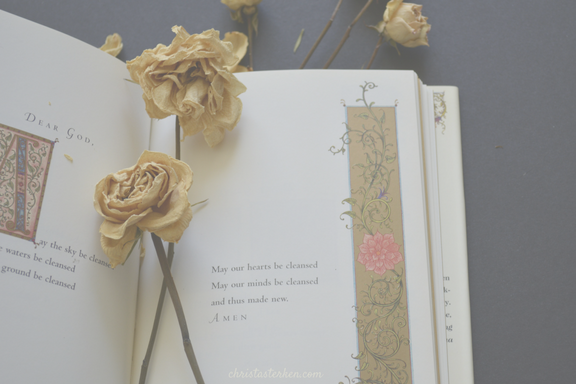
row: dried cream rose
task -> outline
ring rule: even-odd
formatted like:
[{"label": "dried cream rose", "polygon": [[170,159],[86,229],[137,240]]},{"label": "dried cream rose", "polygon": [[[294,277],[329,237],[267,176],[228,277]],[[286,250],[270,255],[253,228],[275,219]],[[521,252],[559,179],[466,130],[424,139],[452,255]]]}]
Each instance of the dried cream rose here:
[{"label": "dried cream rose", "polygon": [[237,64],[237,59],[232,50],[232,44],[219,40],[219,32],[214,30],[205,31],[201,34],[189,35],[183,27],[176,26],[171,29],[177,34],[169,47],[160,44],[152,50],[145,50],[142,55],[126,63],[132,79],[141,85],[149,117],[161,119],[173,115],[178,115],[185,137],[201,132],[211,148],[223,140],[225,130],[231,130],[238,124],[243,104],[237,96],[246,91],[246,87],[226,68]]},{"label": "dried cream rose", "polygon": [[101,50],[115,57],[119,54],[123,47],[123,45],[122,40],[120,35],[116,33],[112,34],[114,35],[108,35],[106,39],[105,44],[100,47],[100,51]]},{"label": "dried cream rose", "polygon": [[222,3],[228,6],[231,10],[236,11],[242,8],[243,7],[252,7],[258,5],[263,0],[221,0],[221,4]]},{"label": "dried cream rose", "polygon": [[167,242],[178,242],[193,216],[187,193],[191,186],[193,173],[187,164],[162,153],[145,151],[134,166],[107,176],[96,185],[94,200],[94,206],[97,212],[105,218],[100,228],[102,248],[109,258],[112,268],[125,262],[137,240],[138,230],[153,232]]},{"label": "dried cream rose", "polygon": [[233,73],[242,72],[247,72],[248,68],[239,64],[242,59],[246,54],[248,45],[248,37],[243,33],[234,31],[226,33],[223,41],[232,43],[232,50],[237,59],[233,65],[224,67]]},{"label": "dried cream rose", "polygon": [[421,16],[422,5],[407,3],[403,3],[403,0],[390,0],[387,4],[383,19],[376,28],[379,32],[384,34],[388,40],[409,47],[414,47],[422,45],[429,46],[428,41],[427,34],[431,27],[427,22],[427,17]]}]

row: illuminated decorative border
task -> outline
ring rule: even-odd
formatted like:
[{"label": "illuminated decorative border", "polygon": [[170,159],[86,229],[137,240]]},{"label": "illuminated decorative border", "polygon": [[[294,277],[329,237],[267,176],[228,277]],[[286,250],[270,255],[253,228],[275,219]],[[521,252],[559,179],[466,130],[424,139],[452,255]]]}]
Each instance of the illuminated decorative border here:
[{"label": "illuminated decorative border", "polygon": [[352,357],[358,360],[357,377],[346,377],[349,383],[392,384],[412,383],[405,271],[404,260],[400,186],[399,181],[395,113],[395,107],[374,107],[375,102],[368,102],[365,95],[377,85],[368,82],[362,86],[362,97],[356,100],[363,106],[347,106],[346,132],[341,138],[342,144],[340,148],[330,147],[333,154],[349,152],[350,164],[351,195],[342,202],[350,205],[350,209],[342,213],[341,220],[346,216],[351,217],[355,252],[356,304],[356,321],[359,343],[359,354]]},{"label": "illuminated decorative border", "polygon": [[446,129],[446,113],[447,109],[446,104],[444,99],[445,93],[443,92],[435,92],[433,97],[434,103],[434,107],[435,125],[436,129],[441,128],[443,135]]},{"label": "illuminated decorative border", "polygon": [[44,138],[0,124],[0,232],[24,239],[34,241],[36,234],[54,143]]}]

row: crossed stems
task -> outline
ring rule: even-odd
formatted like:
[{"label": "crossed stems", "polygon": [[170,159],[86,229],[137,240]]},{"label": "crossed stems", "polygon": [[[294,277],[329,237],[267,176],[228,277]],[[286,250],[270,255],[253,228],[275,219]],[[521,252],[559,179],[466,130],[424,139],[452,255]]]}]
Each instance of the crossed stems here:
[{"label": "crossed stems", "polygon": [[[168,288],[176,313],[182,335],[185,352],[196,380],[197,384],[205,384],[199,368],[192,346],[182,305],[172,276],[170,270],[174,254],[174,243],[169,243],[168,254],[167,258],[162,241],[158,236],[152,233],[152,238],[160,264],[164,277],[157,306],[154,322],[148,346],[145,357],[142,363],[139,384],[144,384],[146,381],[147,372],[157,333],[166,291]],[[180,160],[180,127],[178,117],[176,117],[175,131],[176,147],[176,159]]]}]

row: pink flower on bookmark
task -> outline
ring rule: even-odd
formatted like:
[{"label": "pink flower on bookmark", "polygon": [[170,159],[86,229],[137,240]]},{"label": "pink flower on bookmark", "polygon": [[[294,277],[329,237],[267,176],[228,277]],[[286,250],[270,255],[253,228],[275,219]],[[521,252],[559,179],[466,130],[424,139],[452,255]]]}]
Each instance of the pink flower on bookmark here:
[{"label": "pink flower on bookmark", "polygon": [[393,234],[387,234],[383,235],[378,232],[374,235],[365,234],[363,242],[359,247],[360,253],[357,260],[366,267],[366,270],[370,270],[382,275],[388,270],[393,270],[396,264],[403,261],[403,257],[399,250],[400,246],[396,243],[395,243]]}]

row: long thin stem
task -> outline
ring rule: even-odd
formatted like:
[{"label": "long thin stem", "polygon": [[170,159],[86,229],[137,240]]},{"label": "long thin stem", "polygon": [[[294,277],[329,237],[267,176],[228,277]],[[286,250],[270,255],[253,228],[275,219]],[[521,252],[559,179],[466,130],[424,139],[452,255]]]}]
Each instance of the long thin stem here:
[{"label": "long thin stem", "polygon": [[176,116],[175,123],[175,138],[176,146],[175,153],[175,157],[177,160],[181,160],[181,148],[180,129],[179,118],[180,117]]},{"label": "long thin stem", "polygon": [[327,32],[334,20],[343,0],[339,0],[335,9],[331,17],[318,38],[307,55],[299,68],[299,69],[303,69],[310,58],[321,41]]},{"label": "long thin stem", "polygon": [[251,70],[254,70],[253,63],[252,47],[253,43],[253,30],[252,19],[254,16],[254,14],[247,16],[248,30],[248,35],[249,61],[249,65]]},{"label": "long thin stem", "polygon": [[[139,384],[145,384],[146,380],[147,372],[155,342],[163,307],[167,286],[164,278],[161,288],[153,325],[149,342],[145,356],[142,363]],[[178,115],[176,116],[175,123],[175,145],[176,149],[175,152],[176,159],[180,160],[181,156],[180,128]],[[174,243],[169,243],[168,254],[168,263],[170,269],[171,267],[174,255]]]},{"label": "long thin stem", "polygon": [[[151,333],[147,351],[142,363],[139,384],[144,384],[146,381],[147,372],[148,368],[155,342],[160,320],[165,297],[166,289],[167,289],[165,281],[163,280],[157,306],[157,308]],[[169,243],[168,254],[167,260],[170,268],[171,267],[174,255],[174,243]]]},{"label": "long thin stem", "polygon": [[375,48],[369,61],[366,67],[366,69],[370,69],[373,62],[375,58],[378,51],[382,44],[384,35],[382,34],[380,34],[380,36]]},{"label": "long thin stem", "polygon": [[323,68],[326,69],[330,66],[332,62],[335,58],[346,41],[349,36],[352,29],[355,24],[365,12],[374,0],[368,0],[364,7],[362,9],[356,17],[348,27],[342,39],[336,49]]},{"label": "long thin stem", "polygon": [[174,306],[181,331],[183,340],[184,349],[195,378],[197,383],[198,384],[204,384],[204,381],[200,371],[199,366],[194,353],[184,313],[182,305],[172,276],[170,271],[170,267],[167,260],[162,241],[158,236],[152,233],[152,238],[168,290]]}]

